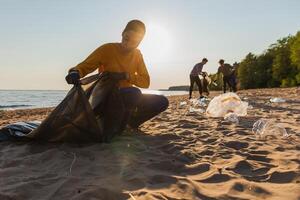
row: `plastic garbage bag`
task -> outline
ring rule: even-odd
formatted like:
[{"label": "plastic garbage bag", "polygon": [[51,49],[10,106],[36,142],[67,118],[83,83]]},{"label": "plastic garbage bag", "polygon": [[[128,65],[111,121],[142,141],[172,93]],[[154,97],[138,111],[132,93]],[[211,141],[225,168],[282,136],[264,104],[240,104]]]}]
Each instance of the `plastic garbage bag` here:
[{"label": "plastic garbage bag", "polygon": [[230,92],[231,93],[226,93],[213,98],[209,104],[206,111],[207,115],[211,117],[225,117],[225,115],[229,113],[233,113],[237,115],[238,116],[246,116],[247,114],[248,102],[241,101],[241,100],[237,94]]},{"label": "plastic garbage bag", "polygon": [[257,121],[253,124],[252,132],[259,135],[259,136],[264,137],[268,135],[280,135],[284,137],[288,137],[289,135],[284,127],[278,123],[275,122],[271,120],[261,119]]},{"label": "plastic garbage bag", "polygon": [[233,113],[228,113],[224,116],[224,120],[230,122],[234,122],[232,123],[238,124],[239,122],[239,120],[237,114]]},{"label": "plastic garbage bag", "polygon": [[286,102],[286,100],[282,98],[274,97],[276,98],[271,98],[270,101],[272,103],[282,103]]}]

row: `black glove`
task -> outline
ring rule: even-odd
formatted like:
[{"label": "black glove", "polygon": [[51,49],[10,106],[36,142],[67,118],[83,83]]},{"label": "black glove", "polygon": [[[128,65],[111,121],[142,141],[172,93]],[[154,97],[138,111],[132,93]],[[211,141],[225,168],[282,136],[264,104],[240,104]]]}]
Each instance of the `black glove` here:
[{"label": "black glove", "polygon": [[108,72],[110,78],[117,81],[120,80],[128,80],[129,78],[129,74],[125,72]]},{"label": "black glove", "polygon": [[73,84],[75,85],[79,84],[79,80],[80,78],[79,72],[76,70],[70,70],[68,74],[65,78],[67,83],[69,84]]}]

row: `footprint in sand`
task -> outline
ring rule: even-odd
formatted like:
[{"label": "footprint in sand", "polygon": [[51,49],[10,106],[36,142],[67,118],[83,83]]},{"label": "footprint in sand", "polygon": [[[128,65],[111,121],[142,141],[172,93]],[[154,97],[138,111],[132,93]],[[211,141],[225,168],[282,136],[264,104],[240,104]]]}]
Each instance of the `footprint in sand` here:
[{"label": "footprint in sand", "polygon": [[226,182],[232,179],[233,178],[226,174],[213,174],[213,175],[207,178],[202,180],[198,180],[198,182],[207,183],[217,183]]},{"label": "footprint in sand", "polygon": [[224,143],[225,146],[233,149],[238,150],[245,148],[247,148],[249,145],[249,143],[245,142],[233,141],[229,141]]},{"label": "footprint in sand", "polygon": [[271,169],[267,167],[255,168],[252,164],[245,160],[241,160],[243,161],[239,161],[233,168],[226,168],[227,170],[231,170],[236,173],[242,175],[242,176],[253,177],[264,175]]},{"label": "footprint in sand", "polygon": [[251,155],[251,154],[247,156],[247,160],[252,160],[262,162],[270,163],[272,160],[272,159],[265,157],[267,156],[255,155]]},{"label": "footprint in sand", "polygon": [[291,171],[281,172],[276,171],[272,173],[270,177],[267,181],[268,182],[281,184],[286,183],[290,183],[299,178],[299,173],[298,175],[295,171]]},{"label": "footprint in sand", "polygon": [[210,150],[205,150],[200,153],[199,154],[199,155],[203,156],[207,156],[205,155],[210,156],[211,156],[215,154],[215,152]]},{"label": "footprint in sand", "polygon": [[272,194],[268,191],[260,187],[254,185],[250,185],[237,182],[238,183],[236,183],[232,186],[230,191],[232,191],[247,193],[253,194],[255,197],[262,196],[270,195]]}]

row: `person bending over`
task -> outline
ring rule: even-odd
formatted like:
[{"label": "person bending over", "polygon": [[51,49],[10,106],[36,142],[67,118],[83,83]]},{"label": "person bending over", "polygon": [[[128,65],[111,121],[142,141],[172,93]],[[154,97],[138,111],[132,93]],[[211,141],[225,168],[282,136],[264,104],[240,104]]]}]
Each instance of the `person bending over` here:
[{"label": "person bending over", "polygon": [[192,97],[192,93],[195,82],[197,84],[200,96],[200,98],[203,98],[202,92],[203,92],[202,84],[201,83],[199,76],[202,72],[203,66],[209,61],[205,58],[203,58],[201,62],[196,64],[193,68],[191,72],[190,73],[190,84],[189,95],[189,99],[193,98]]}]

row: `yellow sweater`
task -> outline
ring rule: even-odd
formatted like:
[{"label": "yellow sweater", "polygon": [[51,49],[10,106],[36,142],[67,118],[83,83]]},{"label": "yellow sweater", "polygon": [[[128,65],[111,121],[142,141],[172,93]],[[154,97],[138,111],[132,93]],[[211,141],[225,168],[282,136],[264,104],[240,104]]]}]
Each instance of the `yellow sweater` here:
[{"label": "yellow sweater", "polygon": [[110,43],[102,45],[98,48],[81,63],[75,67],[79,72],[81,77],[83,77],[97,69],[100,72],[106,71],[111,72],[127,72],[129,75],[129,80],[123,80],[119,82],[119,87],[123,88],[124,87],[131,87],[134,85],[143,88],[148,88],[150,83],[150,78],[143,59],[141,52],[137,49],[131,52],[124,52],[121,50],[120,43]]}]

